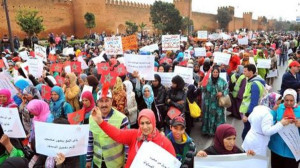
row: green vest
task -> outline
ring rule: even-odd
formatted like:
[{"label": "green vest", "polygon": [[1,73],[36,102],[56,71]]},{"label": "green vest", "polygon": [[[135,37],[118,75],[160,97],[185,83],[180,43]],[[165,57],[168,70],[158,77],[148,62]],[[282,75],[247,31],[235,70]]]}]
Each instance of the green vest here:
[{"label": "green vest", "polygon": [[[244,94],[243,95],[243,100],[240,107],[239,111],[242,113],[246,114],[248,110],[251,100],[251,87],[253,83],[254,82],[248,82],[246,85]],[[264,92],[264,88],[263,84],[260,84],[262,83],[258,81],[254,81],[258,86],[260,94],[259,96],[262,97]]]},{"label": "green vest", "polygon": [[[101,167],[102,161],[102,156],[107,168],[120,168],[125,165],[124,164],[124,158],[125,156],[124,151],[124,147],[123,145],[116,142],[109,137],[90,116],[89,121],[90,126],[90,130],[93,134],[93,140],[94,138],[93,147],[94,154],[93,158],[93,162],[99,167]],[[112,116],[109,118],[108,123],[115,126],[115,127],[120,128],[123,120],[126,116],[116,110],[114,110]]]},{"label": "green vest", "polygon": [[238,94],[238,92],[240,89],[241,82],[242,82],[244,78],[245,80],[245,75],[241,75],[236,82],[236,83],[232,92],[233,97],[236,98]]}]

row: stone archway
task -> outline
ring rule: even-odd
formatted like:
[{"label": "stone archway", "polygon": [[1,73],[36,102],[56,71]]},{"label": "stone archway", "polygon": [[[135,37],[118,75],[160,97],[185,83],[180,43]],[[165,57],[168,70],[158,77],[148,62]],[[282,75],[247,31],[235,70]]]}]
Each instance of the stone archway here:
[{"label": "stone archway", "polygon": [[126,32],[126,27],[122,24],[120,24],[117,28],[117,33],[120,34],[125,34]]}]

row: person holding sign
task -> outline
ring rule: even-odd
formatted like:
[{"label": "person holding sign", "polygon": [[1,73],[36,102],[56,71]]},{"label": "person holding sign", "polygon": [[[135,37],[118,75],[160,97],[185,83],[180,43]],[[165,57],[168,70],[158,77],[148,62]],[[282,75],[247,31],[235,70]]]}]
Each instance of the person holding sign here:
[{"label": "person holding sign", "polygon": [[[262,50],[258,50],[257,53],[257,54],[254,58],[256,64],[257,64],[257,60],[260,59],[266,59],[266,58]],[[267,70],[268,69],[262,68],[258,68],[258,75],[260,75],[264,80],[266,78]]]},{"label": "person holding sign", "polygon": [[[290,148],[288,147],[286,143],[279,134],[278,132],[271,137],[269,144],[269,147],[271,151],[271,164],[272,168],[298,168],[299,164],[299,161],[296,161],[295,157],[292,152]],[[278,109],[272,111],[273,120],[275,123],[280,122],[283,118],[287,118],[292,120],[292,121],[298,128],[299,134],[300,132],[300,106],[297,106],[297,92],[292,89],[286,89],[283,95],[283,97],[284,103],[279,105]]]},{"label": "person holding sign", "polygon": [[108,122],[104,121],[102,117],[102,111],[98,108],[94,108],[92,112],[92,118],[98,125],[108,136],[114,140],[119,143],[126,144],[129,146],[129,150],[127,162],[125,165],[125,168],[129,168],[139,149],[144,141],[151,141],[156,144],[160,146],[174,156],[176,156],[175,151],[173,147],[171,142],[164,136],[159,133],[158,129],[156,129],[156,125],[155,116],[152,110],[148,109],[145,109],[140,112],[138,119],[139,129],[135,129],[121,130],[112,125]]},{"label": "person holding sign", "polygon": [[0,89],[0,107],[6,107],[11,108],[18,107],[15,103],[13,99],[11,98],[11,94],[10,90],[6,89]]}]

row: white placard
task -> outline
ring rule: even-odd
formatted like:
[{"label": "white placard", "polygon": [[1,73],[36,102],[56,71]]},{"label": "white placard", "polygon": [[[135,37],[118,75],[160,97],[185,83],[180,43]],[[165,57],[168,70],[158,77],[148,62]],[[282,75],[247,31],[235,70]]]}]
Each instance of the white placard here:
[{"label": "white placard", "polygon": [[219,77],[223,79],[227,82],[227,73],[225,72],[220,72],[219,75]]},{"label": "white placard", "polygon": [[82,101],[82,94],[86,91],[91,91],[89,92],[93,93],[93,87],[88,85],[84,85],[83,89],[80,96],[80,101]]},{"label": "white placard", "polygon": [[294,125],[296,124],[290,124],[286,126],[283,129],[278,132],[279,134],[287,145],[293,154],[297,162],[298,161],[300,160],[300,141],[299,128]]},{"label": "white placard", "polygon": [[155,74],[159,75],[161,79],[161,84],[167,87],[171,87],[172,83],[172,79],[175,75],[176,77],[176,74],[172,72],[156,72]]},{"label": "white placard", "polygon": [[29,57],[27,51],[23,51],[19,53],[19,55],[22,59],[26,61],[27,59],[28,61]]},{"label": "white placard", "polygon": [[141,77],[142,77],[146,80],[154,80],[154,60],[155,56],[153,55],[141,55],[125,54],[124,57],[125,65],[128,72],[133,73],[134,71],[138,71],[140,76]]},{"label": "white placard", "polygon": [[20,120],[20,118],[19,113],[17,108],[8,108],[0,107],[0,112],[1,110],[0,117],[0,122],[3,129],[4,134],[11,138],[25,138],[26,136],[24,129]]},{"label": "white placard", "polygon": [[163,51],[170,50],[180,50],[180,35],[162,35],[162,49]]},{"label": "white placard", "polygon": [[27,60],[28,67],[29,73],[30,74],[34,76],[36,78],[40,78],[43,74],[43,69],[44,65],[42,61],[40,60],[42,59],[39,59],[31,58]]},{"label": "white placard", "polygon": [[274,70],[269,70],[269,71],[266,77],[267,78],[277,77],[278,75],[278,70],[276,69]]},{"label": "white placard", "polygon": [[117,36],[113,37],[105,37],[104,39],[104,43],[105,51],[107,55],[114,55],[123,54],[122,41],[121,36]]},{"label": "white placard", "polygon": [[199,39],[207,39],[208,35],[208,32],[206,31],[199,31],[197,32],[198,38]]},{"label": "white placard", "polygon": [[196,58],[197,57],[202,56],[206,56],[206,51],[205,47],[200,47],[202,48],[194,48]]},{"label": "white placard", "polygon": [[28,63],[26,62],[25,62],[20,65],[20,66],[26,77],[27,79],[28,77],[28,70],[27,72],[26,67],[28,67]]},{"label": "white placard", "polygon": [[131,168],[143,168],[147,167],[158,168],[180,168],[181,164],[181,162],[167,151],[156,144],[150,141],[149,142],[145,141],[144,141],[142,145],[139,149],[130,167]]},{"label": "white placard", "polygon": [[221,38],[220,34],[216,33],[212,33],[214,34],[210,34],[209,37],[208,35],[209,39],[214,40],[220,39]]},{"label": "white placard", "polygon": [[63,55],[65,56],[69,56],[71,54],[72,56],[75,52],[74,53],[74,48],[72,47],[68,48],[64,48],[63,51]]},{"label": "white placard", "polygon": [[13,84],[10,80],[10,78],[5,75],[5,72],[1,72],[3,73],[0,73],[0,89],[9,89],[11,93],[12,97],[18,93],[18,92],[14,85]]},{"label": "white placard", "polygon": [[221,37],[225,40],[231,39],[231,36],[224,33],[221,33]]},{"label": "white placard", "polygon": [[58,124],[39,122],[34,121],[34,125],[35,129],[35,133],[36,149],[37,153],[52,157],[57,156],[57,153],[63,153],[67,157],[82,155],[87,153],[88,140],[89,134],[89,125],[74,125]]},{"label": "white placard", "polygon": [[180,41],[183,42],[187,42],[188,40],[188,38],[184,36],[181,36],[181,37]]},{"label": "white placard", "polygon": [[102,51],[99,56],[96,57],[91,60],[95,63],[93,64],[98,65],[96,64],[100,63],[104,61],[105,63],[105,58],[104,60],[103,56],[105,53],[105,51]]},{"label": "white placard", "polygon": [[185,82],[185,83],[189,84],[193,84],[194,83],[193,76],[193,68],[183,67],[179,66],[175,66],[174,74],[175,73],[177,75],[181,76]]},{"label": "white placard", "polygon": [[77,57],[77,59],[80,63],[81,61],[81,68],[84,70],[89,68],[85,61],[84,60],[82,56],[78,56],[80,57]]},{"label": "white placard", "polygon": [[248,37],[247,36],[240,39],[238,39],[238,44],[241,45],[248,45]]},{"label": "white placard", "polygon": [[145,51],[154,52],[155,50],[159,50],[158,44],[150,44],[152,45],[145,46],[141,48],[140,47],[140,51]]},{"label": "white placard", "polygon": [[229,65],[229,63],[231,56],[230,54],[218,52],[214,52],[214,62],[218,64],[219,65],[223,64],[225,65]]},{"label": "white placard", "polygon": [[47,61],[47,58],[46,47],[41,46],[36,44],[34,44],[34,49],[35,57],[36,57],[44,61]]},{"label": "white placard", "polygon": [[206,157],[195,157],[194,160],[194,167],[197,168],[268,168],[268,159],[267,157],[259,156],[260,155],[253,156],[248,156],[244,153],[245,154],[238,154],[218,155],[209,155]]},{"label": "white placard", "polygon": [[271,59],[257,59],[257,68],[261,68],[270,69],[271,67]]},{"label": "white placard", "polygon": [[71,66],[69,65],[64,67],[65,73],[71,73],[72,71],[71,70]]},{"label": "white placard", "polygon": [[254,58],[255,57],[249,57],[249,63],[252,64],[256,65]]}]

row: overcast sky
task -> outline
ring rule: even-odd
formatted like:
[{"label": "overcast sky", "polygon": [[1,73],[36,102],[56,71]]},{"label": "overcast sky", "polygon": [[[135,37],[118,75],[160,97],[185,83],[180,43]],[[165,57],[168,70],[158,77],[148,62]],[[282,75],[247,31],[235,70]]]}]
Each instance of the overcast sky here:
[{"label": "overcast sky", "polygon": [[[258,16],[265,16],[269,19],[273,18],[278,19],[281,17],[285,20],[296,21],[296,16],[300,16],[300,0],[193,0],[192,6],[192,10],[200,12],[216,14],[218,6],[228,6],[230,5],[235,7],[235,17],[242,17],[243,12],[253,12],[253,19],[257,19]],[[141,2],[151,4],[156,0],[131,0],[137,2]],[[161,0],[167,2],[173,2],[173,0]],[[126,1],[131,1],[129,0],[123,0]]]}]

